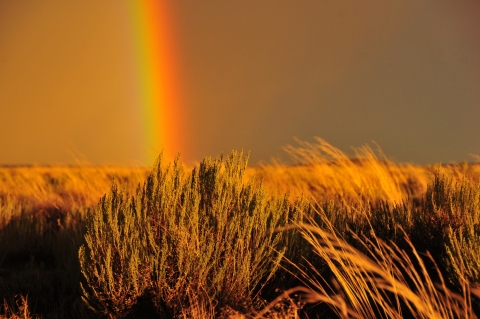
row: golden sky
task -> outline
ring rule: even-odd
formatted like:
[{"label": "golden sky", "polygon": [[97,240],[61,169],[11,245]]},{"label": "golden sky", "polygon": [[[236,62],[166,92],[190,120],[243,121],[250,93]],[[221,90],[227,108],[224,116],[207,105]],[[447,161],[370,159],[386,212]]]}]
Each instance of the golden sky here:
[{"label": "golden sky", "polygon": [[[351,146],[360,146],[373,140],[393,159],[424,164],[428,163],[473,160],[470,154],[480,154],[480,5],[476,0],[417,1],[292,1],[288,0],[244,1],[194,1],[178,0],[173,5],[185,107],[185,127],[177,128],[189,147],[183,153],[187,160],[199,160],[235,149],[251,150],[251,162],[265,161],[283,154],[281,146],[294,143],[294,137],[309,141],[316,135],[347,152]],[[76,156],[95,164],[146,164],[140,142],[138,106],[131,93],[131,65],[126,14],[116,0],[93,1],[89,0],[1,0],[0,5],[0,164],[42,164],[73,163]]]}]

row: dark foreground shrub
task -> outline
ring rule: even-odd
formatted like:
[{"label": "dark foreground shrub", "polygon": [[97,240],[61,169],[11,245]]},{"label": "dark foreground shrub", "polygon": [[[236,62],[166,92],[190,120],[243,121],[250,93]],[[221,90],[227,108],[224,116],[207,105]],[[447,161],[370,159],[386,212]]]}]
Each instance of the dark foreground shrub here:
[{"label": "dark foreground shrub", "polygon": [[81,268],[85,279],[82,285],[84,301],[94,310],[107,316],[120,317],[127,315],[138,301],[148,299],[159,315],[174,317],[186,312],[193,302],[211,305],[216,314],[227,308],[244,311],[253,310],[258,292],[277,270],[288,243],[288,232],[271,231],[288,223],[291,216],[299,216],[298,211],[288,201],[286,197],[280,198],[267,194],[261,184],[254,181],[243,182],[248,157],[233,152],[224,162],[222,156],[214,160],[207,158],[189,174],[185,173],[178,160],[164,168],[161,156],[144,185],[131,197],[124,191],[120,191],[113,185],[110,194],[102,198],[96,209],[88,216],[85,243],[79,250]]}]

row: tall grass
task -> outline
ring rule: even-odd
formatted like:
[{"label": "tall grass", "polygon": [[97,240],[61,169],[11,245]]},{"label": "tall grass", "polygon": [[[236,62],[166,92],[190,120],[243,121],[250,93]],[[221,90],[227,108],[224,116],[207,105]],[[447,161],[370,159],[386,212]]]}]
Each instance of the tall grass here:
[{"label": "tall grass", "polygon": [[[381,151],[366,147],[358,148],[353,159],[319,138],[315,143],[299,142],[299,146],[286,148],[295,164],[276,163],[247,167],[247,158],[238,154],[226,158],[206,159],[195,169],[184,167],[179,161],[170,164],[159,162],[153,168],[96,167],[0,167],[0,301],[0,318],[95,318],[106,317],[247,318],[253,317],[294,318],[301,316],[353,317],[448,316],[473,317],[480,314],[479,279],[479,191],[480,164],[430,165],[397,164],[385,157]],[[284,232],[271,231],[291,224],[301,225]]]},{"label": "tall grass", "polygon": [[[319,256],[324,260],[330,271],[329,278],[312,266],[309,273],[299,268],[299,275],[304,279],[305,287],[295,288],[288,293],[301,292],[304,302],[326,304],[340,318],[464,318],[477,318],[472,305],[471,292],[480,297],[478,288],[472,291],[468,281],[463,279],[460,294],[451,291],[447,286],[438,268],[432,270],[437,271],[441,282],[436,283],[432,280],[431,273],[407,236],[406,241],[412,250],[407,252],[393,243],[387,243],[377,238],[373,241],[358,236],[354,238],[365,248],[366,254],[347,243],[328,221],[327,216],[322,216],[328,227],[324,228],[314,224],[299,224],[303,235]],[[268,307],[261,315],[269,311]],[[428,253],[427,258],[433,258]]]},{"label": "tall grass", "polygon": [[437,171],[433,176],[419,205],[403,201],[399,204],[384,202],[380,205],[348,205],[333,202],[317,206],[317,214],[306,215],[308,224],[304,223],[298,225],[303,235],[320,258],[320,262],[311,262],[307,268],[298,266],[298,259],[293,262],[296,267],[296,274],[303,279],[304,286],[288,290],[258,316],[270,315],[272,306],[285,297],[295,293],[300,294],[304,303],[319,303],[331,310],[340,318],[477,318],[480,313],[480,287],[477,276],[480,271],[478,261],[480,235],[478,228],[480,186],[473,176],[465,176],[459,181],[454,181]]},{"label": "tall grass", "polygon": [[466,163],[445,165],[435,164],[423,166],[409,163],[396,163],[387,158],[378,146],[374,149],[367,145],[353,149],[355,155],[351,157],[322,139],[316,138],[314,143],[297,141],[297,145],[289,145],[284,148],[291,158],[290,163],[286,164],[276,161],[269,164],[252,167],[247,175],[254,175],[263,180],[266,188],[282,192],[290,192],[293,198],[303,195],[313,198],[320,203],[332,200],[349,205],[363,203],[366,199],[375,202],[399,203],[406,200],[419,200],[426,191],[429,183],[436,171],[452,178],[453,181],[460,181],[466,174],[477,181],[480,177],[480,165],[474,163],[470,164]]},{"label": "tall grass", "polygon": [[292,158],[294,166],[277,163],[272,165],[266,165],[259,168],[259,176],[265,176],[269,186],[285,191],[289,190],[295,195],[302,193],[307,194],[321,202],[330,200],[334,200],[349,204],[361,203],[366,199],[385,201],[390,203],[399,202],[406,198],[418,195],[425,191],[428,180],[428,173],[424,167],[408,164],[395,164],[387,159],[385,155],[379,150],[375,151],[368,146],[355,149],[355,157],[351,158],[341,151],[321,139],[317,139],[316,143],[298,142],[299,146],[288,146],[284,148]]}]

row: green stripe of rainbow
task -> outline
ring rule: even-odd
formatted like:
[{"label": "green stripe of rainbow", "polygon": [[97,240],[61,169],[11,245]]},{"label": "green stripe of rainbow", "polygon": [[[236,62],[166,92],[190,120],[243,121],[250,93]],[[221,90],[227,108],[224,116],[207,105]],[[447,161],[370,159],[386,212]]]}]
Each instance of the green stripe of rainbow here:
[{"label": "green stripe of rainbow", "polygon": [[130,21],[133,31],[133,36],[135,56],[135,82],[137,86],[137,98],[140,104],[141,114],[143,148],[145,152],[144,160],[151,164],[163,148],[166,160],[171,160],[183,146],[180,125],[182,106],[180,101],[178,64],[175,52],[176,47],[174,39],[172,11],[167,0],[127,0]]}]

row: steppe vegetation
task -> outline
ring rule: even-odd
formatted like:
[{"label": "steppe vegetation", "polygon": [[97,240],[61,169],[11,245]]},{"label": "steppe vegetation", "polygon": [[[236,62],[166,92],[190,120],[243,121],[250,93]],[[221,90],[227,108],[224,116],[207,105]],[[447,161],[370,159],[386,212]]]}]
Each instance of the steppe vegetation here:
[{"label": "steppe vegetation", "polygon": [[366,146],[355,150],[352,159],[319,138],[315,143],[303,143],[285,148],[294,163],[273,163],[248,167],[248,156],[236,152],[215,158],[207,158],[195,167],[184,167],[180,160],[168,164],[160,157],[153,167],[39,166],[0,167],[0,318],[322,318],[478,318],[480,310],[480,165],[475,163],[421,166],[391,162],[379,151]]}]

